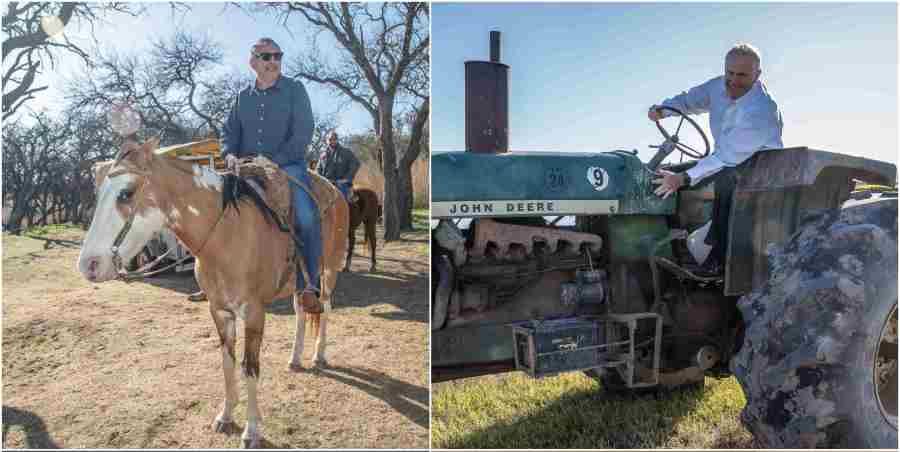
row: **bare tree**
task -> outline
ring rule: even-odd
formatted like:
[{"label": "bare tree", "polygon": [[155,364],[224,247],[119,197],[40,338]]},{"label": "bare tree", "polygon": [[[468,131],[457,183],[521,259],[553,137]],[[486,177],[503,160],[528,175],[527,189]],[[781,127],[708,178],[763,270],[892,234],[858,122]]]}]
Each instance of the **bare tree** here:
[{"label": "bare tree", "polygon": [[59,192],[59,201],[62,214],[60,221],[69,221],[85,225],[89,224],[93,207],[95,203],[95,187],[91,169],[94,163],[113,158],[119,148],[120,138],[112,128],[106,114],[87,116],[78,114],[73,116],[70,135],[61,157],[64,164],[62,176],[58,178],[63,185]]},{"label": "bare tree", "polygon": [[217,127],[216,129],[208,128],[206,135],[212,137],[220,137],[219,132],[223,126],[238,94],[240,90],[248,86],[251,81],[251,77],[239,74],[235,68],[232,72],[221,75],[209,81],[200,81],[204,92],[200,102],[199,108],[208,116]]},{"label": "bare tree", "polygon": [[143,8],[136,4],[120,3],[94,3],[72,2],[59,3],[39,2],[9,2],[2,18],[2,30],[6,38],[2,44],[3,76],[2,117],[6,119],[17,111],[22,105],[35,98],[35,94],[49,87],[36,85],[37,78],[48,66],[52,68],[61,54],[70,54],[81,58],[85,64],[90,64],[90,58],[87,52],[67,38],[62,32],[72,21],[92,25],[102,20],[102,16],[110,13],[139,14]]},{"label": "bare tree", "polygon": [[58,167],[59,151],[69,134],[69,124],[55,121],[44,114],[34,114],[31,119],[33,124],[29,127],[24,126],[18,122],[6,124],[3,135],[2,171],[4,193],[9,194],[12,206],[12,210],[6,227],[15,232],[19,231],[24,220],[34,216],[42,201],[46,204],[45,193],[56,175],[52,171]]},{"label": "bare tree", "polygon": [[17,231],[25,224],[46,224],[50,222],[71,222],[85,224],[90,220],[89,213],[94,201],[94,191],[91,168],[95,162],[112,158],[119,146],[119,137],[113,132],[105,115],[87,116],[73,111],[55,119],[44,113],[34,114],[5,125],[3,137],[3,184],[5,199],[13,209],[6,227]]},{"label": "bare tree", "polygon": [[150,136],[158,136],[164,145],[190,141],[194,134],[192,130],[200,125],[200,118],[190,118],[191,114],[189,103],[181,93],[171,87],[154,66],[148,60],[133,56],[122,56],[113,53],[97,56],[94,69],[84,73],[70,82],[66,89],[70,109],[96,114],[107,113],[117,103],[126,102],[139,114],[141,121],[141,133]]},{"label": "bare tree", "polygon": [[154,42],[153,58],[149,63],[156,73],[156,89],[178,93],[182,94],[187,106],[193,114],[200,118],[204,124],[216,137],[220,136],[221,123],[217,118],[201,109],[198,100],[207,87],[201,81],[207,71],[222,65],[223,51],[220,45],[204,37],[193,35],[179,30],[170,40],[161,39]]},{"label": "bare tree", "polygon": [[[385,3],[381,4],[357,3],[287,3],[269,5],[287,27],[290,18],[300,16],[308,23],[332,35],[338,43],[342,52],[339,61],[331,63],[324,60],[314,43],[304,55],[290,61],[289,74],[327,87],[362,107],[370,113],[378,137],[385,184],[384,203],[385,241],[400,239],[400,231],[411,228],[411,166],[421,149],[422,132],[429,114],[427,87],[429,36],[429,11],[427,3]],[[399,152],[395,143],[395,112],[404,109],[415,112],[420,129],[410,137],[418,140]]]}]

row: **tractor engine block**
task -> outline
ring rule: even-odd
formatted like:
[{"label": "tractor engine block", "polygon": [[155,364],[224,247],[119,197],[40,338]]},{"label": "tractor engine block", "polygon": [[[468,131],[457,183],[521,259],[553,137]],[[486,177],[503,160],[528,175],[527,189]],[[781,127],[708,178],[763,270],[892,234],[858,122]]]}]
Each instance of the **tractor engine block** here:
[{"label": "tractor engine block", "polygon": [[[434,301],[434,318],[453,326],[473,322],[510,321],[534,315],[554,316],[575,309],[575,299],[603,300],[603,282],[576,280],[576,274],[602,273],[605,281],[605,271],[590,269],[597,263],[602,250],[603,239],[597,235],[556,228],[503,223],[489,219],[475,219],[465,235],[450,221],[442,221],[434,231],[433,238],[446,252]],[[433,322],[432,328],[441,328]]]}]

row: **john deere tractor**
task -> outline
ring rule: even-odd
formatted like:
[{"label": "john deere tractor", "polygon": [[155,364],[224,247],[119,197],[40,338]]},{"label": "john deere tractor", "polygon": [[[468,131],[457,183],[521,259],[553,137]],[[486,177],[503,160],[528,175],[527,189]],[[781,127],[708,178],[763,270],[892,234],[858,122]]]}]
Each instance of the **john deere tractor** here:
[{"label": "john deere tractor", "polygon": [[[892,164],[802,147],[761,151],[738,167],[723,275],[705,275],[696,271],[709,252],[702,240],[711,218],[713,186],[700,184],[665,200],[654,194],[653,173],[662,167],[680,173],[695,163],[661,164],[669,154],[682,153],[699,159],[710,151],[705,137],[688,146],[684,134],[704,134],[694,121],[673,111],[677,127],[658,126],[664,140],[648,163],[629,151],[565,153],[508,152],[506,101],[507,67],[499,62],[499,39],[492,43],[492,60],[466,62],[467,150],[432,155],[432,216],[438,221],[432,232],[432,381],[518,370],[537,378],[578,370],[600,381],[603,390],[628,391],[701,384],[705,377],[737,376],[748,399],[741,419],[763,447],[897,447],[897,222],[896,167]],[[887,188],[866,198],[851,195],[862,181]]]}]

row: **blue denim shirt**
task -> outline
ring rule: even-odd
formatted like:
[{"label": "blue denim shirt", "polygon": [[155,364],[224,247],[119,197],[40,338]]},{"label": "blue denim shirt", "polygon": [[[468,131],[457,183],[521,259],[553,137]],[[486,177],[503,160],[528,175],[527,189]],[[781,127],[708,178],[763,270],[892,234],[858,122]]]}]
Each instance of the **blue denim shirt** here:
[{"label": "blue denim shirt", "polygon": [[274,85],[264,90],[257,89],[254,81],[238,94],[223,128],[223,142],[222,155],[232,154],[238,157],[253,155],[263,155],[282,167],[294,164],[305,165],[305,155],[313,134],[313,120],[309,97],[302,83],[281,75]]}]

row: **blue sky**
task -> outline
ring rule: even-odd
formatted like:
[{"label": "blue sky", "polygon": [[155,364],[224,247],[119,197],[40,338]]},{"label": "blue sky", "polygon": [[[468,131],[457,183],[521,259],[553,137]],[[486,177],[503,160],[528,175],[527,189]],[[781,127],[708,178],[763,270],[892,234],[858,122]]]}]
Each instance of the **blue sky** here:
[{"label": "blue sky", "polygon": [[[233,7],[224,8],[224,3],[190,3],[191,11],[184,14],[177,13],[173,15],[168,3],[147,4],[149,14],[135,19],[124,15],[108,16],[104,22],[95,28],[95,36],[104,49],[115,49],[122,54],[145,53],[150,49],[152,39],[171,37],[177,28],[208,35],[213,40],[221,44],[225,51],[224,63],[248,77],[254,76],[248,64],[249,47],[260,37],[269,36],[276,40],[289,57],[305,49],[310,30],[301,26],[306,22],[299,17],[291,20],[291,33],[272,18],[257,14],[251,16]],[[369,130],[372,124],[370,115],[360,108],[352,105],[338,112],[339,104],[343,101],[317,85],[306,82],[314,113],[319,114],[338,113],[339,129],[344,134]],[[37,101],[27,104],[36,110],[45,108],[53,112],[61,106],[64,93],[62,80],[80,71],[83,65],[78,58],[64,56],[53,72],[45,75],[41,81],[50,84],[50,89],[37,95]],[[87,50],[90,46],[90,30],[86,27],[79,28],[71,25],[64,31],[69,38]],[[322,33],[319,37],[320,48],[325,55],[334,55],[336,45],[329,35]]]},{"label": "blue sky", "polygon": [[[750,42],[762,51],[763,79],[784,113],[784,143],[897,162],[898,129],[897,92],[897,5],[892,3],[848,4],[572,3],[434,4],[432,11],[432,143],[434,151],[464,150],[464,60],[488,60],[489,31],[498,29],[502,34],[502,62],[510,66],[510,146],[511,150],[600,151],[637,148],[645,161],[653,154],[649,146],[663,140],[646,116],[648,106],[723,73],[723,54],[736,42]],[[705,127],[709,125],[705,114],[698,121]]]}]

